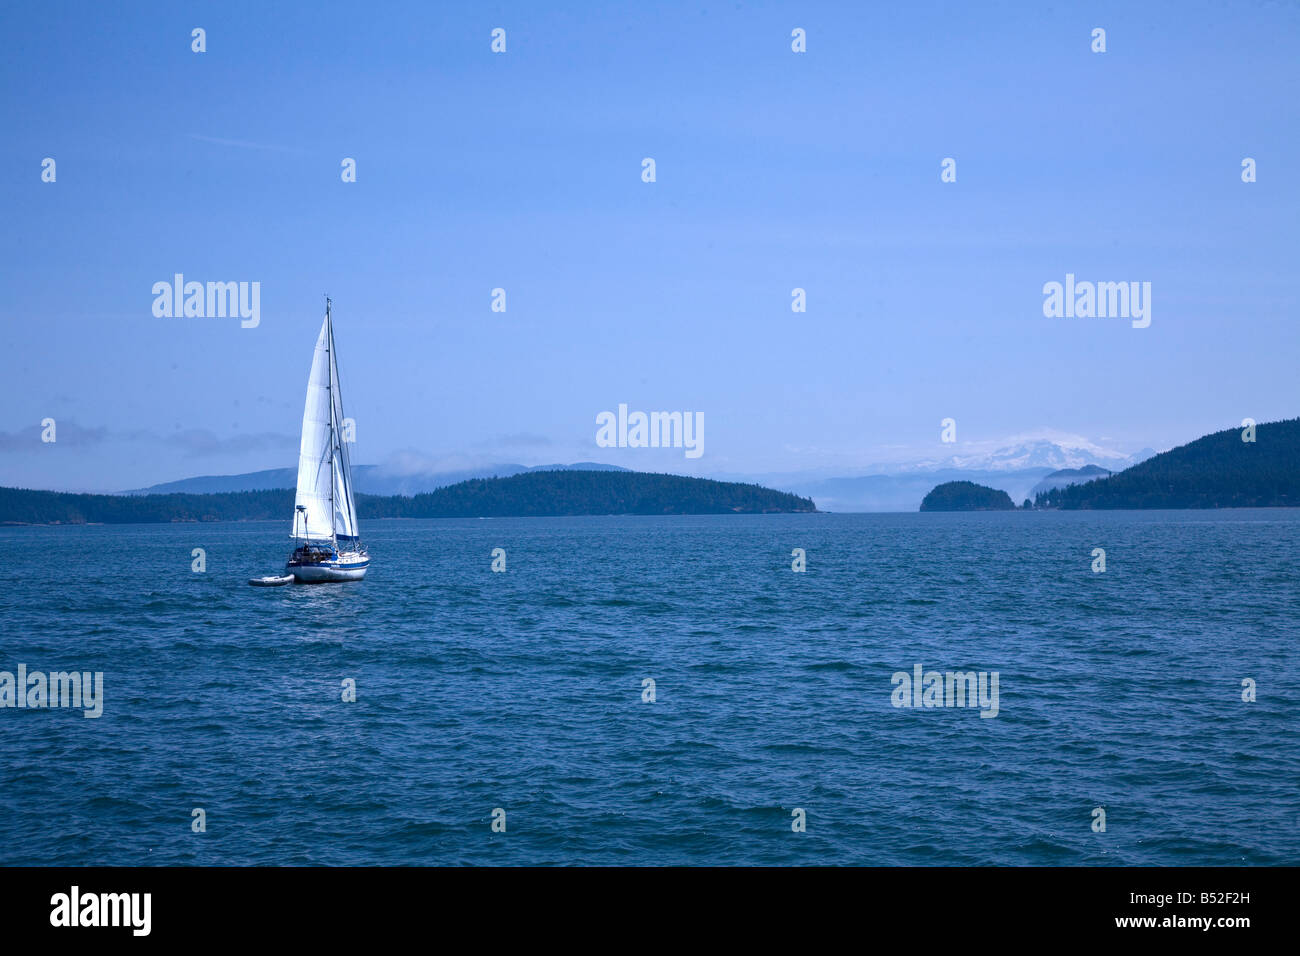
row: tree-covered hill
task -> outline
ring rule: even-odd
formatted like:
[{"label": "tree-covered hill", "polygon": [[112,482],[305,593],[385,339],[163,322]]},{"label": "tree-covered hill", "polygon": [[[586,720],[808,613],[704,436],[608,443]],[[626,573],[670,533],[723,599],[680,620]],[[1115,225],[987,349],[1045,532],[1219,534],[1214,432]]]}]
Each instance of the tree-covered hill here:
[{"label": "tree-covered hill", "polygon": [[968,481],[953,481],[939,484],[927,494],[920,505],[920,511],[971,511],[1014,510],[1015,506],[1007,492],[987,487]]},{"label": "tree-covered hill", "polygon": [[293,517],[294,491],[286,489],[209,494],[124,495],[78,494],[10,488],[0,488],[0,524],[17,524],[154,523],[158,522],[250,520]]},{"label": "tree-covered hill", "polygon": [[1219,431],[1160,454],[1110,477],[1040,493],[1035,500],[1035,507],[1070,509],[1153,509],[1300,506],[1300,418],[1256,425],[1254,442],[1243,441],[1243,427]]},{"label": "tree-covered hill", "polygon": [[360,496],[357,502],[358,513],[388,517],[548,516],[630,514],[642,515],[815,512],[813,500],[755,485],[652,473],[567,470],[525,473],[504,478],[473,479],[410,498],[375,498]]},{"label": "tree-covered hill", "polygon": [[[413,497],[356,495],[356,506],[360,520],[388,517],[416,518],[597,515],[620,514],[650,515],[815,512],[812,500],[754,485],[669,475],[618,471],[553,471],[526,473],[504,478],[474,479]],[[294,492],[288,489],[211,494],[97,495],[0,488],[0,524],[32,524],[137,523],[277,519],[292,520]]]}]

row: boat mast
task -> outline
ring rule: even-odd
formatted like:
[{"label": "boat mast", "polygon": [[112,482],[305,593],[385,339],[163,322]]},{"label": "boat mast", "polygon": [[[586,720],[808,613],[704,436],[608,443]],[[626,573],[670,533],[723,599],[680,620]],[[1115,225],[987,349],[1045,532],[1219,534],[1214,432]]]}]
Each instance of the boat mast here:
[{"label": "boat mast", "polygon": [[[357,535],[356,520],[352,495],[350,461],[346,446],[347,438],[343,428],[348,419],[343,417],[340,380],[333,336],[332,318],[329,325],[329,344],[331,385],[333,390],[331,397],[331,418],[335,422],[332,445],[332,451],[339,465],[338,473],[343,482],[340,490],[342,494],[341,508],[347,524],[351,535],[352,546],[356,546]],[[334,478],[333,467],[331,471],[332,483]],[[337,545],[337,528],[335,528],[336,547]]]},{"label": "boat mast", "polygon": [[329,469],[330,473],[330,521],[332,541],[335,551],[337,551],[337,534],[335,524],[335,506],[334,467],[336,428],[334,409],[333,374],[334,370],[331,307],[331,299],[326,295],[327,352],[329,367],[327,382],[327,389],[330,411]]}]

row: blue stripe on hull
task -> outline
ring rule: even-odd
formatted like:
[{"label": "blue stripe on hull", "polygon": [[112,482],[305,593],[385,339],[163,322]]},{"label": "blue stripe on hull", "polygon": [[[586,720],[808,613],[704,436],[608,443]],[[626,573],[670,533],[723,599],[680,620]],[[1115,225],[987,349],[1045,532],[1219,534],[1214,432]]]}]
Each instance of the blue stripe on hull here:
[{"label": "blue stripe on hull", "polygon": [[286,565],[286,571],[292,574],[298,582],[320,582],[354,580],[359,580],[363,578],[370,562],[368,559],[364,561],[347,563],[328,562],[305,564],[291,562]]}]

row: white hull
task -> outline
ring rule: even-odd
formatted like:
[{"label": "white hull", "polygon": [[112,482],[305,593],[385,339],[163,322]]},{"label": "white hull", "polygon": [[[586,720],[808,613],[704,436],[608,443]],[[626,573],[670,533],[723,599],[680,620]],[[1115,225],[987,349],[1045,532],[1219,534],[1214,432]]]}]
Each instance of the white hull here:
[{"label": "white hull", "polygon": [[292,572],[294,579],[301,583],[314,583],[352,581],[364,579],[367,568],[355,569],[343,569],[317,566],[313,567],[294,568]]},{"label": "white hull", "polygon": [[290,562],[286,567],[286,573],[291,574],[297,582],[310,583],[354,581],[363,579],[368,569],[369,559],[349,560],[345,558],[338,561],[323,562],[311,564]]}]

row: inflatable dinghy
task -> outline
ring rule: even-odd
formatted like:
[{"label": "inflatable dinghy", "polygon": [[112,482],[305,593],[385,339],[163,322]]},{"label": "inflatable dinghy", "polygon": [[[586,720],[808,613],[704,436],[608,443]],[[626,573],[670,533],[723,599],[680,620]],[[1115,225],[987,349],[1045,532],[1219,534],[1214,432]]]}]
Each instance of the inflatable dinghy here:
[{"label": "inflatable dinghy", "polygon": [[271,575],[249,579],[249,585],[257,587],[272,587],[290,584],[294,581],[294,577],[291,573],[286,575]]}]

